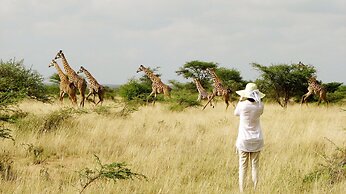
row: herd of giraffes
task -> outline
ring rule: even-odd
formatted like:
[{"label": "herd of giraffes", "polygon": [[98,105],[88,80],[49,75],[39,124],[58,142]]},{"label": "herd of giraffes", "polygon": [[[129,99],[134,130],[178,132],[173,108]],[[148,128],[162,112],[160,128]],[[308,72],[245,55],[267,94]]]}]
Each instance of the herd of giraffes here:
[{"label": "herd of giraffes", "polygon": [[[96,105],[103,103],[105,90],[103,86],[97,82],[97,80],[93,77],[89,71],[82,66],[80,68],[76,73],[69,64],[62,50],[60,50],[49,65],[50,67],[54,66],[60,79],[59,94],[59,100],[63,102],[64,95],[67,94],[73,105],[77,105],[77,90],[79,91],[81,98],[79,106],[84,107],[84,101],[91,95],[93,95],[93,102]],[[213,100],[217,95],[223,97],[227,109],[229,105],[232,90],[224,86],[221,79],[218,77],[213,68],[207,68],[206,70],[212,78],[213,84],[213,91],[209,94],[203,87],[198,78],[192,78],[195,84],[198,92],[198,97],[196,101],[207,100],[207,103],[203,106],[203,111],[209,103],[214,109]],[[147,98],[147,104],[150,97],[154,95],[153,105],[158,94],[162,94],[167,97],[170,97],[171,87],[163,83],[160,78],[153,73],[150,69],[140,65],[136,73],[138,73],[143,71],[152,82],[152,90],[150,94]],[[308,79],[308,92],[302,96],[301,103],[302,104],[306,102],[307,98],[313,94],[318,95],[319,99],[318,106],[322,100],[328,103],[326,96],[326,91],[324,87],[318,83],[316,77],[314,76]],[[85,98],[86,87],[87,89],[87,83],[85,79],[77,74],[84,73],[89,82],[88,86],[89,92]],[[61,58],[66,75],[62,69],[61,69],[56,60]],[[307,67],[303,63],[299,62],[298,67],[302,68]],[[96,103],[95,100],[96,94],[100,100]]]},{"label": "herd of giraffes", "polygon": [[[93,101],[96,105],[101,104],[102,105],[104,98],[104,87],[100,84],[97,81],[91,74],[90,72],[86,70],[82,65],[77,73],[74,71],[69,64],[62,50],[60,50],[49,65],[49,68],[53,66],[56,68],[58,75],[60,79],[60,85],[59,87],[60,91],[59,96],[59,100],[62,102],[65,94],[68,94],[69,98],[73,104],[77,104],[77,99],[76,95],[78,90],[81,96],[80,105],[82,107],[84,107],[84,102],[89,96],[93,94]],[[87,78],[89,82],[89,93],[85,98],[86,87],[87,89],[87,83],[85,79],[78,75],[80,73],[84,73]],[[62,70],[57,63],[56,59],[61,59],[63,64],[64,69],[66,73],[66,75]],[[99,100],[96,104],[95,99],[95,95],[98,95]]]}]

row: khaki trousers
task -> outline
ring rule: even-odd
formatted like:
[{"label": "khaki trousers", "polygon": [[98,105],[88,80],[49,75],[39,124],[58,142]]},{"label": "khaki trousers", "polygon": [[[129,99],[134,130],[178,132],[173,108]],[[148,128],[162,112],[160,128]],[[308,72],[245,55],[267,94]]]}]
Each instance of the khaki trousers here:
[{"label": "khaki trousers", "polygon": [[245,182],[247,171],[249,161],[251,163],[252,175],[252,180],[254,185],[254,189],[256,188],[258,180],[258,174],[259,158],[260,152],[246,152],[239,150],[238,149],[239,157],[239,186],[240,192],[243,192],[245,186]]}]

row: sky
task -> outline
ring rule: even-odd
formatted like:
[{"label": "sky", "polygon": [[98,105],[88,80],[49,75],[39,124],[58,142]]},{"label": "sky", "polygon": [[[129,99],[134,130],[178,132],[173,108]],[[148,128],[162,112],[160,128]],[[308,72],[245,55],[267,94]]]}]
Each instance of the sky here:
[{"label": "sky", "polygon": [[318,79],[324,82],[346,82],[346,0],[213,0],[51,0],[0,0],[0,58],[4,61],[12,59],[23,59],[26,66],[36,70],[46,78],[55,73],[55,69],[48,68],[48,64],[60,49],[64,52],[71,67],[77,71],[82,64],[101,84],[125,84],[129,79],[141,77],[141,73],[135,74],[140,64],[150,67],[160,67],[159,71],[164,82],[170,80],[189,81],[174,73],[187,62],[195,60],[218,63],[222,67],[238,69],[245,80],[255,80],[260,75],[250,64],[255,62],[263,65],[288,64],[301,62],[316,66]]}]

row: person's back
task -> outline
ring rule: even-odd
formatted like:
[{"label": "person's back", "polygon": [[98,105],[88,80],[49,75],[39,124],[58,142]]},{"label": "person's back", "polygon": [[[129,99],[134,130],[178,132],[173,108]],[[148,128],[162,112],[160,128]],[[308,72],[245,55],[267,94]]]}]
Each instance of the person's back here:
[{"label": "person's back", "polygon": [[256,84],[252,83],[248,83],[245,89],[237,91],[235,92],[240,95],[240,100],[238,103],[234,112],[235,115],[240,117],[239,121],[238,136],[236,141],[236,145],[237,151],[239,155],[239,188],[242,193],[245,186],[245,179],[249,161],[251,163],[252,173],[252,178],[254,185],[255,189],[258,181],[258,175],[259,158],[260,152],[264,145],[263,137],[261,128],[260,123],[260,116],[262,115],[264,107],[261,100],[265,95],[258,90]]},{"label": "person's back", "polygon": [[240,117],[238,132],[238,136],[236,144],[237,148],[240,150],[248,152],[255,152],[259,151],[263,146],[263,137],[261,128],[260,123],[260,117],[263,112],[263,104],[258,102],[252,102],[248,100],[238,102],[236,109],[235,109],[234,113],[235,115]]}]

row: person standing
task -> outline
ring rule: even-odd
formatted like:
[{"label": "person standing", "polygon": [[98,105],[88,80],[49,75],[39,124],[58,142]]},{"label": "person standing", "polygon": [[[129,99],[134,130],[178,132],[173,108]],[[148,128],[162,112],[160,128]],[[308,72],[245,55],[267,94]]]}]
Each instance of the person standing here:
[{"label": "person standing", "polygon": [[256,84],[252,83],[248,83],[245,89],[243,90],[236,91],[237,94],[240,95],[240,99],[234,111],[234,115],[239,116],[239,121],[238,136],[236,142],[236,148],[239,155],[239,186],[240,192],[243,192],[245,185],[245,180],[248,167],[248,164],[250,161],[252,174],[252,179],[254,186],[254,190],[256,187],[258,182],[258,178],[259,156],[264,144],[262,131],[260,123],[260,117],[263,112],[264,106],[260,99],[266,95],[261,92],[257,88]]}]

